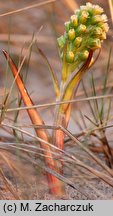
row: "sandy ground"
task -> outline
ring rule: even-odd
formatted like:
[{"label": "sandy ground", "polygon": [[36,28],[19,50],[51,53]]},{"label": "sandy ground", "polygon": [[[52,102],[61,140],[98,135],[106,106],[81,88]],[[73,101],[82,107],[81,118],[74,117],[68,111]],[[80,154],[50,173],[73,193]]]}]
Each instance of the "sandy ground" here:
[{"label": "sandy ground", "polygon": [[[17,156],[15,151],[15,156],[13,152],[13,154],[8,154],[7,158],[10,162],[10,167],[12,163],[15,165],[17,172],[13,171],[12,171],[11,167],[9,168],[8,164],[4,163],[1,159],[1,161],[0,165],[5,177],[7,178],[7,182],[1,174],[0,183],[0,198],[1,200],[6,199],[10,200],[13,199],[40,199],[38,200],[44,199],[57,199],[53,196],[52,196],[48,193],[47,182],[45,172],[38,167],[33,165],[32,164],[27,162],[25,159],[21,159]],[[71,181],[72,184],[75,188],[69,186],[69,185],[65,184],[65,194],[61,197],[58,199],[82,200],[80,199],[88,200],[86,199],[93,200],[108,200],[113,198],[113,188],[103,181],[92,174],[88,171],[78,166],[76,166],[71,163],[72,164],[68,167],[64,165],[64,177]],[[76,146],[76,148],[73,148],[73,155],[77,157],[79,160],[82,156],[82,162],[84,162],[84,164],[89,165],[94,169],[103,172],[102,168],[101,168],[93,161],[87,156],[88,155]],[[104,159],[102,155],[101,154],[100,157],[103,161]],[[72,142],[67,144],[72,145]],[[41,163],[38,160],[37,163]],[[5,155],[7,155],[6,153],[5,151]]]}]

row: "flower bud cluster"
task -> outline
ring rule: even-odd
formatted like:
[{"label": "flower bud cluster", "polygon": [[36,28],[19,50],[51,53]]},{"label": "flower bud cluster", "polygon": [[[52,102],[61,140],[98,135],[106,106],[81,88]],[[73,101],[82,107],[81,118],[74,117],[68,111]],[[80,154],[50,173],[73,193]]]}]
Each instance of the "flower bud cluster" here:
[{"label": "flower bud cluster", "polygon": [[77,61],[81,62],[86,60],[88,56],[89,52],[90,49],[95,50],[99,48],[101,48],[101,44],[106,37],[106,34],[109,28],[107,22],[107,17],[104,13],[103,8],[97,5],[94,5],[90,3],[86,3],[86,5],[82,6],[80,6],[80,9],[75,11],[74,15],[72,15],[69,21],[65,23],[65,32],[58,40],[59,48],[60,46],[62,53],[61,53],[63,57],[64,54],[64,48],[66,48],[66,61],[71,64]]}]

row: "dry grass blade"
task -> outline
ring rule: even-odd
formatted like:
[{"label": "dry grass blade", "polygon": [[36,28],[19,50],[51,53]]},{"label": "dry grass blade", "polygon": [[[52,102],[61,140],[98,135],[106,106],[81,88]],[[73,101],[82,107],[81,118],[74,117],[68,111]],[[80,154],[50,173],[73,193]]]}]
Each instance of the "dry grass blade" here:
[{"label": "dry grass blade", "polygon": [[[75,184],[70,180],[62,175],[57,173],[54,171],[44,166],[42,167],[41,165],[41,168],[45,169],[46,171],[52,174],[62,181],[66,184],[73,188],[74,189],[78,192],[86,197],[88,196],[83,192],[81,190],[77,189]],[[33,163],[37,164],[38,166],[40,165],[35,162],[37,161],[33,161]]]},{"label": "dry grass blade", "polygon": [[86,115],[83,116],[90,121],[93,125],[97,127],[99,125],[96,123],[90,118]]},{"label": "dry grass blade", "polygon": [[[103,151],[102,147],[96,147],[90,146],[90,148],[89,146],[90,150],[96,153],[103,153]],[[111,148],[112,156],[113,154],[113,149]]]},{"label": "dry grass blade", "polygon": [[66,129],[64,127],[60,126],[60,127],[64,132],[66,135],[67,135],[74,141],[83,149],[98,163],[103,169],[107,171],[107,173],[109,173],[113,178],[113,171],[103,163],[102,162],[99,158],[98,158],[85,146],[76,138],[70,133],[72,132],[70,132]]},{"label": "dry grass blade", "polygon": [[55,2],[57,0],[49,0],[35,4],[30,5],[23,8],[18,9],[13,11],[5,12],[7,13],[0,14],[0,17],[11,15],[17,13],[18,13],[31,9],[38,7],[43,6],[47,4]]},{"label": "dry grass blade", "polygon": [[[18,167],[17,163],[14,163],[14,160],[13,162],[11,156],[10,159],[9,159],[5,157],[4,156],[2,152],[0,155],[2,156],[0,157],[4,159],[5,163],[7,163],[9,167],[12,171],[16,171],[16,174],[17,172],[22,179],[23,177],[23,175],[21,171],[20,167]],[[12,148],[11,150],[12,145],[11,147],[12,143],[7,144],[9,143],[5,143],[1,144],[0,142],[0,147],[1,151],[2,149],[6,151],[8,151],[8,153],[11,152]],[[26,179],[26,183],[29,183],[27,181]],[[16,184],[16,179],[15,182]],[[25,181],[25,178],[24,179]]]},{"label": "dry grass blade", "polygon": [[86,194],[79,189],[76,188],[76,186],[72,181],[65,177],[61,175],[50,170],[46,168],[44,169],[46,170],[51,173],[52,173],[62,181],[66,184],[73,188],[74,189],[78,192],[83,195],[87,198],[88,198]]},{"label": "dry grass blade", "polygon": [[[82,181],[85,187],[89,188],[92,192],[93,190],[95,195],[96,194],[97,196],[103,198],[101,199],[106,199],[106,195],[104,195],[102,191],[100,191],[97,187],[93,185],[93,182],[91,182],[95,177],[92,173],[89,175],[88,176],[85,169],[85,172],[83,172],[83,168],[81,172],[81,167],[78,166],[77,168],[77,165],[75,170],[75,166],[70,166],[70,164],[66,163],[65,164],[65,165],[68,169],[69,167],[69,171],[71,169],[74,174],[73,177],[75,177],[75,181],[78,179],[80,183],[82,179]],[[90,201],[90,195],[88,192],[89,197],[88,198]]]},{"label": "dry grass blade", "polygon": [[[29,43],[31,41],[32,37],[32,35],[28,34],[30,35],[24,34],[10,34],[10,42],[12,43],[16,42],[21,43],[23,44],[24,42]],[[54,41],[52,37],[50,39],[50,36],[40,35],[37,36],[37,34],[35,37],[38,42],[44,44],[46,44],[46,41],[51,40],[51,45],[54,45]],[[0,41],[7,42],[8,38],[7,34],[2,34],[1,32],[0,37]]]},{"label": "dry grass blade", "polygon": [[42,104],[30,106],[24,107],[13,108],[7,109],[7,112],[11,112],[19,110],[25,110],[35,108],[49,107],[58,105],[62,104],[66,104],[68,103],[72,104],[70,103],[82,102],[86,101],[99,99],[106,98],[106,99],[109,98],[113,98],[113,94],[108,94],[110,95],[104,95],[96,96],[85,98],[78,99],[66,100],[57,102],[49,103]]},{"label": "dry grass blade", "polygon": [[[34,146],[28,146],[27,144],[25,145],[26,144],[22,145],[21,143],[20,148],[18,144],[18,146],[10,144],[6,144],[5,148],[3,145],[0,145],[0,148],[3,149],[10,149],[8,150],[15,149],[20,150],[26,153],[30,153],[35,155],[36,157],[37,155],[40,156],[44,157],[49,158],[51,157],[50,156],[46,154],[46,157],[45,155],[45,153],[39,153],[41,152],[45,152],[46,151],[46,153],[47,153],[47,150],[46,150],[39,148],[34,148],[36,149],[32,148]],[[51,152],[53,156],[51,158],[55,158],[53,159],[58,160],[60,157],[59,153],[53,152]]]},{"label": "dry grass blade", "polygon": [[6,157],[8,156],[4,156],[6,155],[2,152],[1,154],[0,152],[0,158],[3,159],[10,169],[12,171],[14,171],[11,161]]},{"label": "dry grass blade", "polygon": [[[11,86],[8,94],[6,95],[5,100],[4,106],[2,110],[3,110],[3,112],[4,114],[7,109],[7,104],[10,96],[15,83],[17,78],[19,75],[23,65],[28,54],[28,52],[31,48],[34,42],[35,38],[33,36],[33,39],[30,44],[27,50],[26,54],[23,58],[20,65],[19,66],[18,70],[14,78],[14,80]],[[4,53],[8,53],[3,50],[4,55],[6,54]]]},{"label": "dry grass blade", "polygon": [[10,128],[14,130],[16,130],[22,133],[27,135],[27,136],[31,137],[40,142],[44,143],[46,145],[50,146],[52,148],[58,150],[56,151],[60,150],[59,151],[61,150],[55,146],[54,147],[52,143],[51,145],[51,143],[46,141],[46,140],[41,139],[41,138],[30,133],[26,131],[12,125],[8,125],[4,123],[0,124],[4,127]]},{"label": "dry grass blade", "polygon": [[[89,166],[86,165],[79,161],[80,160],[75,159],[75,164],[79,166],[84,168],[96,176],[101,179],[106,183],[112,187],[113,187],[113,179],[106,175],[96,170],[95,170]],[[73,158],[74,160],[74,157]]]},{"label": "dry grass blade", "polygon": [[[101,144],[103,148],[104,153],[106,162],[111,169],[113,165],[112,166],[113,159],[112,154],[109,144],[109,143],[106,136],[105,131],[106,130],[101,129],[103,130],[98,131],[100,132],[100,135],[101,139],[100,137]],[[96,103],[94,103],[95,107],[95,111],[97,114],[98,119],[99,123],[99,125],[100,127],[103,123],[103,115],[105,114],[103,114],[105,103],[103,103],[103,98],[101,104],[101,109],[99,108],[99,104],[97,100],[93,101]],[[109,68],[110,62],[111,51],[110,49],[109,55],[107,68],[107,72],[105,76],[104,82],[104,86],[103,93],[104,95],[106,91],[106,85],[108,77]],[[94,79],[93,74],[92,72],[91,83],[92,87],[94,96],[96,96],[95,82]]]},{"label": "dry grass blade", "polygon": [[[86,128],[88,129],[83,130],[78,134],[76,134],[76,137],[80,137],[80,136],[93,134],[94,131],[99,131],[97,130],[103,129],[112,128],[113,126],[113,124],[109,125],[104,126],[104,125],[98,127],[94,127],[93,129]],[[71,139],[69,137],[69,140],[68,138],[66,142]],[[107,123],[106,121],[105,123]]]},{"label": "dry grass blade", "polygon": [[112,187],[113,187],[113,178],[112,178],[105,174],[96,170],[89,166],[85,164],[78,159],[74,156],[65,152],[64,152],[67,157],[68,157],[66,161],[67,162],[71,164],[73,163],[78,166],[82,167],[90,172],[94,175],[98,177],[99,178]]},{"label": "dry grass blade", "polygon": [[10,192],[11,192],[15,199],[20,200],[20,198],[18,194],[17,195],[17,191],[15,191],[15,190],[9,181],[5,176],[1,168],[0,170],[0,174],[2,177],[4,181],[6,186]]},{"label": "dry grass blade", "polygon": [[[62,151],[66,157],[65,159],[66,161],[67,162],[71,164],[74,163],[74,164],[79,166],[82,167],[90,172],[99,178],[112,187],[113,187],[113,178],[103,173],[98,171],[87,165],[82,162],[74,156],[64,151]],[[97,163],[98,157],[97,160],[95,160]],[[100,166],[102,165],[100,164],[99,164]],[[94,157],[96,158],[95,155]]]}]

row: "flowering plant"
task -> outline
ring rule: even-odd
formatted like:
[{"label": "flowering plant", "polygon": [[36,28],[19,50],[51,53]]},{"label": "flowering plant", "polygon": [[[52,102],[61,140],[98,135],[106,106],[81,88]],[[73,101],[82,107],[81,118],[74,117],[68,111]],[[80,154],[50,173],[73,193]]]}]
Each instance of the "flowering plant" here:
[{"label": "flowering plant", "polygon": [[[72,99],[73,95],[79,84],[83,76],[88,69],[92,65],[93,59],[93,54],[96,50],[101,48],[101,45],[104,39],[106,39],[106,34],[109,28],[107,22],[107,18],[105,14],[103,14],[103,9],[97,5],[93,5],[90,3],[86,3],[86,5],[80,7],[80,9],[75,11],[74,15],[72,15],[69,21],[65,23],[65,31],[63,35],[58,39],[58,43],[60,52],[60,56],[62,60],[62,64],[61,81],[59,86],[57,78],[53,71],[51,69],[51,74],[53,79],[53,83],[56,94],[57,101],[63,101]],[[35,129],[37,135],[40,139],[40,146],[44,151],[45,159],[45,163],[48,168],[60,174],[62,169],[62,165],[58,163],[54,160],[51,149],[49,143],[49,137],[47,132],[43,129]],[[28,107],[33,105],[32,101],[29,95],[21,78],[18,70],[8,53],[4,50],[5,57],[7,58],[8,62],[13,74],[17,85],[23,100],[26,106]],[[55,114],[55,120],[54,124],[57,126],[61,125],[67,128],[70,117],[71,105],[68,101],[67,103],[59,104],[57,107]],[[62,185],[59,179],[52,174],[48,172],[47,176],[49,188],[51,193],[55,195],[62,195]],[[53,132],[53,142],[60,150],[64,150],[64,133],[61,129],[57,129],[57,130]],[[27,111],[31,120],[34,125],[45,125],[38,111],[33,108],[30,109],[27,109]],[[43,142],[46,141],[46,144]],[[50,70],[51,68],[49,64]]]},{"label": "flowering plant", "polygon": [[74,15],[72,15],[69,21],[65,23],[65,33],[59,39],[58,37],[58,42],[61,52],[61,56],[63,60],[64,58],[66,62],[74,65],[73,70],[72,68],[72,72],[78,64],[87,59],[89,54],[90,49],[95,50],[101,48],[101,44],[106,37],[106,32],[107,32],[109,28],[107,22],[107,17],[104,13],[103,15],[103,10],[100,6],[96,5],[91,5],[93,4],[87,2],[85,6],[80,6],[80,10],[76,10]]},{"label": "flowering plant", "polygon": [[[65,31],[62,36],[58,38],[58,43],[60,51],[60,56],[62,60],[62,72],[61,87],[59,96],[58,100],[63,101],[72,99],[73,95],[79,84],[83,76],[88,69],[93,63],[93,54],[96,50],[101,48],[101,45],[104,39],[106,39],[106,34],[109,28],[107,22],[107,17],[103,12],[103,8],[97,5],[93,5],[90,3],[86,3],[86,5],[80,7],[80,9],[75,11],[74,15],[71,16],[69,21],[65,23]],[[71,104],[67,103],[68,104],[61,104],[58,108],[56,114],[56,125],[63,124],[67,127],[70,117]],[[60,130],[55,132],[54,137],[56,145],[63,150],[64,146],[63,138],[64,136]],[[77,72],[77,68],[81,68],[78,70]]]}]

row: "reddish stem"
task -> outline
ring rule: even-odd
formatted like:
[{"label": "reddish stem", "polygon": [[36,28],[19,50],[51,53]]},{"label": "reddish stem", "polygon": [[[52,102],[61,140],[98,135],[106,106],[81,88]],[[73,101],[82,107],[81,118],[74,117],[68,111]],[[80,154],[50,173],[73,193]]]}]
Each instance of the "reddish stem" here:
[{"label": "reddish stem", "polygon": [[[25,105],[28,106],[33,106],[33,103],[27,91],[21,78],[15,65],[13,61],[9,55],[6,51],[3,51],[4,54],[6,58],[7,59],[12,72],[15,79],[15,81],[19,90]],[[63,192],[62,182],[57,178],[51,174],[49,173],[47,173],[48,184],[51,195],[52,194],[56,196],[61,196]],[[44,150],[45,158],[45,164],[51,169],[56,172],[58,172],[57,164],[56,163],[53,159],[53,158],[50,147],[42,142],[40,142],[40,145],[42,149],[46,150],[45,152]],[[40,116],[39,112],[35,109],[27,109],[27,111],[31,120],[34,125],[44,125],[44,123],[41,117]],[[46,131],[43,129],[37,129],[35,128],[36,133],[38,137],[39,137],[45,141],[49,142],[49,140]]]}]

